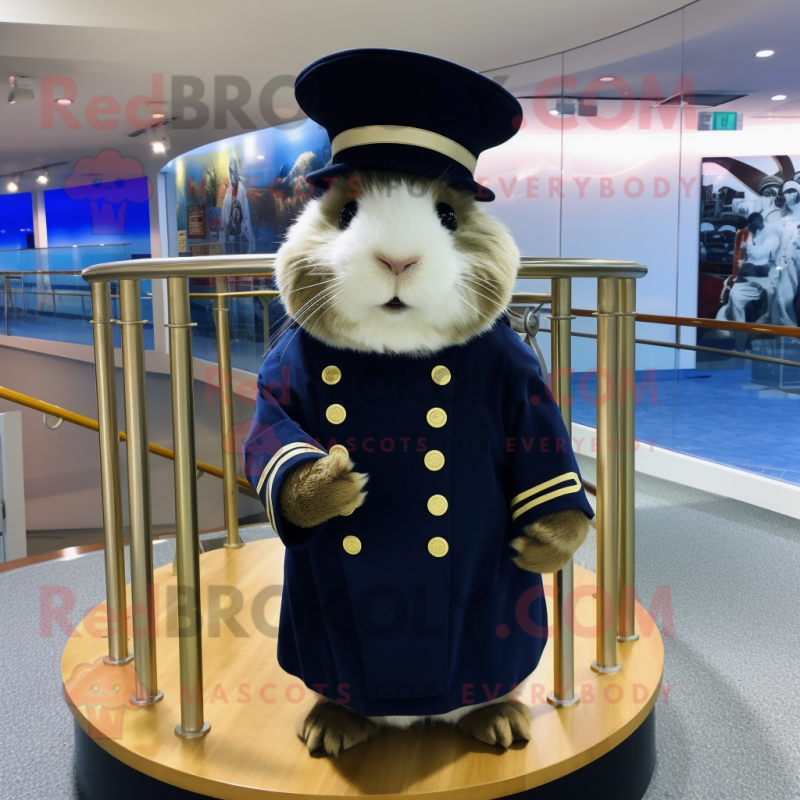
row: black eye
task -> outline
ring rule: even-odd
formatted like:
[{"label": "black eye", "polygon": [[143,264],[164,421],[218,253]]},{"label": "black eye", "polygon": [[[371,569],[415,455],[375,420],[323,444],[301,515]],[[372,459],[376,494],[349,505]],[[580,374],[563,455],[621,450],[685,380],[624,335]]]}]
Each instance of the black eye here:
[{"label": "black eye", "polygon": [[454,210],[449,204],[443,203],[439,203],[437,206],[437,213],[441,224],[445,228],[451,231],[456,231],[458,225],[456,212]]},{"label": "black eye", "polygon": [[350,224],[357,212],[357,202],[351,201],[346,204],[342,209],[340,213],[340,227],[345,230]]}]

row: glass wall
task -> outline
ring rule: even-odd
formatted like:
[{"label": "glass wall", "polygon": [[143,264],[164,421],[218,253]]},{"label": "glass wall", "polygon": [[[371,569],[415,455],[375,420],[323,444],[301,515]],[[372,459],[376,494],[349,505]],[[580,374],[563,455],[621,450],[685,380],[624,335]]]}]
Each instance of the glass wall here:
[{"label": "glass wall", "polygon": [[[795,30],[782,21],[795,17],[787,0],[758,5],[730,2],[725,14],[701,0],[679,11],[610,38],[568,52],[486,71],[524,104],[523,126],[513,140],[480,156],[476,178],[494,190],[497,200],[485,208],[510,226],[523,255],[635,260],[649,267],[648,276],[638,282],[638,311],[643,315],[670,317],[668,323],[637,320],[637,420],[639,437],[661,447],[799,484],[800,467],[794,454],[800,446],[800,341],[796,338],[800,300],[800,59]],[[177,179],[178,194],[189,199],[177,225],[186,251],[194,249],[189,231],[220,231],[221,183],[235,149],[269,181],[300,177],[303,161],[275,158],[249,133],[227,147],[220,163]],[[596,422],[596,327],[591,316],[574,320],[574,420],[593,427]],[[263,309],[258,301],[235,315],[239,364],[258,365],[263,351]],[[788,335],[746,334],[681,325],[675,316],[783,325]],[[596,306],[596,281],[575,281],[574,307],[591,311]],[[284,126],[295,140],[320,134],[313,122]],[[213,325],[206,311],[207,342],[197,347],[213,359]],[[256,251],[273,251],[273,232],[253,239]],[[197,207],[190,218],[188,204],[209,206],[209,183],[217,210]],[[520,281],[520,291],[545,291],[546,286]],[[755,57],[766,46],[775,51],[772,57]],[[200,245],[221,246],[220,234]],[[765,178],[774,187],[767,193],[760,188]],[[243,195],[251,197],[250,183],[243,181]]]}]

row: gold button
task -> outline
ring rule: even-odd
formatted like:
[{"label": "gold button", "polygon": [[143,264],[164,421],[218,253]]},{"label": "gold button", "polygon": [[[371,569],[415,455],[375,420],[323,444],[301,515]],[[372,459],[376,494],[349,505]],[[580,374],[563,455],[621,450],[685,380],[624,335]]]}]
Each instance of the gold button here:
[{"label": "gold button", "polygon": [[443,386],[449,383],[451,379],[451,374],[448,368],[444,366],[437,366],[433,368],[431,375],[435,384]]},{"label": "gold button", "polygon": [[447,423],[447,414],[442,408],[432,408],[427,413],[426,418],[428,423],[435,428],[441,428]]},{"label": "gold button", "polygon": [[345,420],[346,414],[345,408],[339,404],[331,404],[326,411],[326,419],[333,424],[340,424]]},{"label": "gold button", "polygon": [[428,547],[429,553],[435,557],[443,557],[448,553],[449,549],[448,541],[441,537],[435,537],[429,540]]},{"label": "gold button", "polygon": [[357,536],[349,535],[343,539],[343,547],[346,552],[351,555],[356,555],[361,551],[362,547],[361,541]]},{"label": "gold button", "polygon": [[442,452],[437,450],[432,450],[427,452],[424,458],[424,463],[427,468],[432,471],[438,471],[444,466],[445,458]]},{"label": "gold button", "polygon": [[435,516],[441,516],[448,510],[448,501],[443,495],[432,495],[427,502],[427,507],[430,513]]},{"label": "gold button", "polygon": [[322,373],[322,378],[323,382],[329,385],[335,385],[341,380],[342,374],[340,369],[335,366],[327,366]]},{"label": "gold button", "polygon": [[349,459],[350,453],[348,449],[344,445],[340,444],[333,444],[329,450],[329,454],[332,454],[333,452],[340,451],[344,453]]}]

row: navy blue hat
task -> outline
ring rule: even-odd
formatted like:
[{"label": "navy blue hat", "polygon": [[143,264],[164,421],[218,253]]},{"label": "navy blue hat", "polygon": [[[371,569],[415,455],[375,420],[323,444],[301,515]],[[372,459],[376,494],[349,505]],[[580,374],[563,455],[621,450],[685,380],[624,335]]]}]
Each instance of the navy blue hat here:
[{"label": "navy blue hat", "polygon": [[331,140],[331,164],[306,176],[318,185],[325,179],[357,170],[375,170],[414,174],[443,179],[474,192],[477,200],[492,201],[495,193],[474,181],[474,171],[479,153],[509,140],[521,126],[522,109],[517,99],[493,80],[470,69],[439,58],[406,51],[373,48],[346,50],[326,56],[305,67],[295,81],[296,100],[307,116],[326,129]]}]

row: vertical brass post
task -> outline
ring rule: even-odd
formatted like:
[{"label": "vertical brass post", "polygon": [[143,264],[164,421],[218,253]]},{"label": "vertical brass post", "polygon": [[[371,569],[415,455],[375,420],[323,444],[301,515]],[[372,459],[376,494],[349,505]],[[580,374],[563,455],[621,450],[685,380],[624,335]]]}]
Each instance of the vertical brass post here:
[{"label": "vertical brass post", "polygon": [[206,734],[211,726],[204,719],[200,600],[199,554],[194,419],[194,387],[188,278],[168,277],[167,282],[169,317],[170,369],[171,373],[176,523],[176,551],[181,702],[181,721],[175,730],[176,734],[187,739],[197,738]]},{"label": "vertical brass post", "polygon": [[[571,559],[555,577],[554,619],[554,690],[548,694],[548,702],[555,706],[568,706],[579,702],[580,697],[574,691],[574,668],[573,597],[574,579],[573,562]],[[554,278],[552,282],[551,319],[551,388],[564,420],[568,435],[571,441],[571,278]]]},{"label": "vertical brass post", "polygon": [[[233,432],[234,423],[233,406],[234,394],[232,382],[230,320],[228,298],[224,296],[217,296],[214,301],[214,310],[217,339],[221,430],[222,444],[223,486],[224,512],[227,535],[226,548],[238,548],[243,546],[238,530],[238,493],[236,467],[236,457]],[[217,295],[229,292],[229,282],[227,277],[217,277],[215,282]]]},{"label": "vertical brass post", "polygon": [[131,701],[139,706],[155,702],[163,697],[157,684],[155,603],[153,573],[149,456],[146,411],[146,386],[140,280],[120,280],[119,284],[126,426],[130,531],[132,622],[134,643],[135,689]]},{"label": "vertical brass post", "polygon": [[618,404],[619,371],[618,346],[619,320],[619,278],[598,278],[597,343],[598,375],[597,395],[597,593],[596,598],[597,642],[596,659],[591,665],[594,670],[603,673],[613,673],[621,668],[617,655],[617,577],[619,417]]},{"label": "vertical brass post", "polygon": [[105,543],[105,568],[108,627],[108,654],[103,661],[108,665],[121,665],[132,661],[133,655],[128,649],[127,605],[125,579],[119,458],[119,438],[117,418],[114,356],[110,284],[105,281],[91,284],[92,307],[101,473],[101,486]]},{"label": "vertical brass post", "polygon": [[618,642],[634,641],[639,638],[635,631],[635,399],[635,333],[636,279],[620,279],[619,356],[620,384],[618,393],[619,401],[619,479],[618,487],[619,545],[618,564],[619,585],[618,602]]}]

